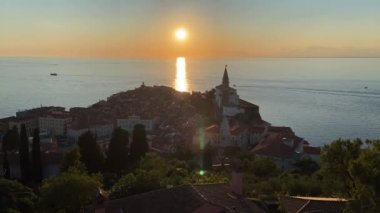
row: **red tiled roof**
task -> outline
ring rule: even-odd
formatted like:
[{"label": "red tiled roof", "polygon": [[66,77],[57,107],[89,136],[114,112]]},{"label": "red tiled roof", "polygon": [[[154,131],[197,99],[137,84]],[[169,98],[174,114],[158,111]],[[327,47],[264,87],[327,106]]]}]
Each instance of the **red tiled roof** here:
[{"label": "red tiled roof", "polygon": [[292,148],[284,144],[282,135],[277,133],[271,133],[252,149],[251,152],[258,155],[262,155],[270,157],[285,158],[292,158],[294,152]]},{"label": "red tiled roof", "polygon": [[161,189],[135,195],[115,200],[110,200],[96,206],[92,205],[86,208],[85,212],[94,212],[96,207],[100,209],[104,208],[108,212],[115,212],[121,209],[125,212],[158,212],[156,213],[177,212],[187,213],[196,212],[203,212],[208,210],[214,212],[256,212],[260,213],[265,212],[255,204],[243,197],[233,196],[229,186],[227,184],[219,183],[216,184],[181,185],[166,189]]},{"label": "red tiled roof", "polygon": [[303,151],[305,154],[320,155],[321,151],[321,148],[320,147],[305,146],[303,147]]}]

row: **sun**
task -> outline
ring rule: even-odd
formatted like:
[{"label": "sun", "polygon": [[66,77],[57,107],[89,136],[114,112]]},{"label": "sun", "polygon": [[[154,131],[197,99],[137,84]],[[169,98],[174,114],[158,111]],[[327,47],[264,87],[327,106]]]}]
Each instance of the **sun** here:
[{"label": "sun", "polygon": [[176,30],[175,35],[176,39],[180,41],[184,41],[186,39],[187,35],[187,33],[185,29],[184,28],[180,28]]}]

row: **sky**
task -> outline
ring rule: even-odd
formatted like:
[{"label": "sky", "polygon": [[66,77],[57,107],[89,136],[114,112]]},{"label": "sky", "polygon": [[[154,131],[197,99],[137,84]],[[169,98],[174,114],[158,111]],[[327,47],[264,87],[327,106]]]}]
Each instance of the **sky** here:
[{"label": "sky", "polygon": [[[380,0],[374,0],[255,0],[98,0],[0,0],[0,56],[53,56],[86,57],[151,57],[155,58],[180,56],[197,57],[241,57],[245,58],[258,57],[380,57]],[[180,27],[187,28],[188,38],[181,43],[174,38],[174,30]]]}]

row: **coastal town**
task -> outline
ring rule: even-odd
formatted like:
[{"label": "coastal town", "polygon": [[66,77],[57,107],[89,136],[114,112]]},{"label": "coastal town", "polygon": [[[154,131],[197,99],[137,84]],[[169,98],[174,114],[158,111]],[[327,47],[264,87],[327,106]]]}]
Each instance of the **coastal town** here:
[{"label": "coastal town", "polygon": [[[140,124],[144,126],[147,133],[148,143],[151,151],[163,154],[174,153],[179,149],[185,147],[195,150],[200,149],[200,144],[212,146],[217,154],[213,159],[213,164],[227,163],[223,153],[226,148],[236,147],[249,152],[253,155],[270,158],[276,162],[279,167],[287,170],[291,169],[296,161],[302,158],[310,158],[320,164],[320,148],[311,146],[306,140],[296,135],[290,127],[274,126],[262,119],[259,110],[259,106],[239,98],[238,91],[230,86],[227,67],[225,67],[221,84],[204,93],[196,92],[189,93],[176,91],[172,88],[164,86],[147,86],[143,83],[136,89],[115,94],[88,107],[72,107],[68,111],[62,107],[43,107],[17,112],[15,116],[0,119],[0,140],[9,129],[15,128],[19,131],[24,123],[31,145],[33,129],[39,129],[41,141],[41,151],[44,169],[44,178],[58,174],[60,163],[64,155],[78,140],[81,135],[88,131],[92,132],[96,137],[97,142],[105,154],[113,132],[117,126],[131,133],[135,125]],[[20,178],[20,171],[18,166],[17,151],[10,153],[11,178]]]},{"label": "coastal town", "polygon": [[99,0],[61,1],[40,0],[28,1],[3,0],[0,6],[0,213],[380,213],[380,112],[380,50],[379,39],[380,1],[260,1],[238,0],[180,1],[176,0],[112,1]]},{"label": "coastal town", "polygon": [[[323,187],[331,181],[323,172],[337,171],[334,166],[336,156],[332,146],[316,147],[294,132],[291,127],[273,125],[260,116],[260,107],[239,97],[238,90],[230,86],[227,65],[223,72],[221,83],[208,91],[202,92],[180,92],[168,86],[148,86],[143,83],[137,88],[112,95],[105,100],[101,100],[87,107],[73,107],[69,109],[57,106],[44,106],[17,112],[15,116],[0,119],[0,139],[2,150],[0,157],[3,180],[16,180],[28,186],[52,187],[49,183],[64,178],[61,187],[70,187],[70,178],[83,178],[96,181],[94,174],[101,175],[103,181],[85,191],[87,198],[77,206],[62,206],[57,208],[86,212],[165,212],[169,209],[173,212],[289,212],[343,212],[349,201],[343,197],[324,197],[322,193]],[[344,141],[338,140],[332,144],[347,143],[361,145],[361,141]],[[42,190],[41,199],[48,199],[49,194],[42,189],[34,188],[37,192]],[[34,174],[26,179],[28,170],[34,173],[40,171],[40,178]],[[43,204],[45,209],[50,209],[50,205],[59,205],[53,200],[48,204]],[[32,166],[24,167],[22,163],[32,158]],[[79,202],[78,197],[73,200],[69,199],[63,203]],[[90,183],[83,180],[77,179],[79,185]],[[323,171],[321,167],[327,163],[329,170]],[[158,201],[150,205],[143,205],[150,200]],[[54,187],[52,193],[62,193]],[[21,140],[24,145],[14,143]],[[44,202],[34,200],[35,204]],[[324,150],[324,159],[320,158]]]}]

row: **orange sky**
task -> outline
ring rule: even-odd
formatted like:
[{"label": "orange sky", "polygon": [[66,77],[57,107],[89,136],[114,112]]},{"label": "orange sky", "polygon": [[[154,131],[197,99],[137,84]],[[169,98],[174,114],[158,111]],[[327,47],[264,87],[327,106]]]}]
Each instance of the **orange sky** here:
[{"label": "orange sky", "polygon": [[[116,0],[111,2],[102,0],[61,1],[38,0],[31,2],[16,0],[1,0],[0,5],[0,56],[73,56],[128,57],[174,57],[178,56],[199,57],[380,57],[380,16],[376,8],[380,7],[380,2],[369,1],[365,3],[351,0],[345,0],[309,2],[298,0],[284,2],[252,0],[240,0],[234,1],[222,0],[198,1],[144,0],[139,2]],[[177,27],[185,27],[188,31],[188,39],[183,42],[175,41],[173,34]]]}]

